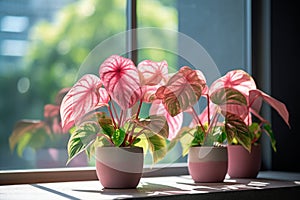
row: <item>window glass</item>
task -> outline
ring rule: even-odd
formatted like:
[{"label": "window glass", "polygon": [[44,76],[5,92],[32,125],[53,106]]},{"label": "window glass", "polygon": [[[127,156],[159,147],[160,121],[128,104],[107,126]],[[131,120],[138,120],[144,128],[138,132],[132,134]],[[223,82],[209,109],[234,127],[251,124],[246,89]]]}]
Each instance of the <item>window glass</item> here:
[{"label": "window glass", "polygon": [[[138,1],[137,10],[138,29],[137,34],[138,40],[137,44],[138,48],[138,60],[151,59],[158,61],[166,60],[170,68],[171,72],[182,66],[187,65],[193,68],[201,70],[206,75],[208,86],[217,78],[225,74],[228,70],[239,68],[250,72],[251,66],[251,38],[250,34],[251,30],[250,21],[250,1],[230,0],[226,1],[220,0],[166,0],[162,1],[148,0],[143,1]],[[159,163],[180,162],[186,162],[187,157],[181,157],[181,146],[179,144]],[[184,119],[183,126],[188,126],[191,121],[191,117],[187,114],[184,114]],[[200,101],[197,109],[199,115],[203,109],[203,102]],[[159,9],[154,9],[153,5],[161,4]]]},{"label": "window glass", "polygon": [[[55,116],[56,109],[55,105],[59,99],[57,95],[61,89],[71,87],[78,77],[89,70],[87,65],[91,64],[86,59],[98,44],[117,34],[126,30],[126,0],[57,0],[53,1],[39,0],[12,1],[8,0],[1,0],[0,5],[0,127],[1,132],[0,137],[0,169],[24,169],[58,167],[65,167],[67,157],[66,148],[69,133],[63,133],[57,126],[57,119],[53,118],[49,121],[45,121],[45,116]],[[251,66],[250,41],[249,0],[230,0],[169,0],[137,0],[137,62],[148,59],[155,61],[167,61],[170,73],[184,65],[188,65],[193,68],[200,69],[205,73],[212,73],[211,80],[216,76],[222,75],[227,71],[234,68],[242,68],[249,71]],[[186,157],[181,157],[181,148],[178,144],[160,163],[165,164],[177,162],[186,162]],[[68,166],[94,166],[94,160],[87,162],[84,154]],[[23,131],[21,135],[10,139],[14,129],[19,122],[19,127],[28,126],[36,131]],[[50,134],[39,127],[47,123],[56,134]],[[113,52],[113,48],[108,48],[101,51],[103,59]],[[151,164],[151,158],[147,154],[145,164]],[[190,121],[187,115],[183,125],[188,125]],[[206,56],[200,56],[203,52]]]},{"label": "window glass", "polygon": [[[58,111],[56,106],[61,98],[56,99],[58,93],[61,89],[71,87],[75,82],[78,70],[86,57],[99,43],[113,35],[126,30],[126,1],[120,0],[55,0],[51,1],[41,0],[27,0],[21,1],[1,0],[0,5],[0,90],[1,94],[0,101],[0,133],[0,169],[18,169],[60,167],[65,167],[67,158],[66,147],[69,134],[61,131],[56,117]],[[67,166],[84,166],[91,165],[94,163],[88,163],[83,155]],[[14,129],[17,124],[20,129],[16,137],[11,137]],[[22,126],[24,131],[20,132]]]}]

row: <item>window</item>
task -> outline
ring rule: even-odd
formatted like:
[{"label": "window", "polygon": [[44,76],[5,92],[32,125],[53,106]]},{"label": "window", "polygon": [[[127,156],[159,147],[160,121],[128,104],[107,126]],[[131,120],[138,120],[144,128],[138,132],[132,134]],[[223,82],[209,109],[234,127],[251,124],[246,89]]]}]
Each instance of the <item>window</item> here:
[{"label": "window", "polygon": [[[146,59],[160,60],[165,59],[174,70],[179,66],[188,65],[194,68],[200,68],[206,73],[211,73],[211,79],[222,74],[233,68],[242,68],[250,72],[251,66],[251,51],[250,0],[230,0],[226,1],[218,0],[142,0],[127,0],[100,1],[87,0],[41,1],[37,0],[20,2],[6,0],[0,2],[0,45],[1,49],[0,56],[0,86],[1,96],[1,115],[0,127],[3,132],[0,137],[1,145],[0,170],[15,169],[30,169],[48,167],[52,164],[46,162],[49,160],[41,160],[45,155],[39,156],[35,150],[26,146],[27,142],[34,142],[29,134],[21,145],[11,154],[9,147],[8,139],[16,122],[22,119],[43,119],[43,113],[44,105],[53,102],[58,91],[62,88],[71,86],[79,75],[86,70],[81,67],[89,53],[100,43],[108,38],[124,31],[128,28],[137,28],[137,38],[127,38],[127,44],[133,51],[137,50],[135,54],[137,62]],[[165,164],[176,162],[185,163],[187,159],[180,156],[180,145],[160,163]],[[51,139],[58,141],[65,141],[61,144],[65,147],[67,137],[55,136]],[[93,160],[88,163],[76,166],[94,166]],[[53,150],[52,155],[64,155]],[[42,143],[35,143],[36,148]],[[43,142],[42,138],[35,139]],[[204,66],[211,66],[210,70]],[[40,166],[37,161],[42,161]]]}]

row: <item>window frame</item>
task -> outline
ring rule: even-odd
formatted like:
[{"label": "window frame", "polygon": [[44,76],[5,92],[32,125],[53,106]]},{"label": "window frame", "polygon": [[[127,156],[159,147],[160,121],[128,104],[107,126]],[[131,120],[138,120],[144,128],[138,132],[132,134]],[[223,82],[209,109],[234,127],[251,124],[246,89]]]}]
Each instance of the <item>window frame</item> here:
[{"label": "window frame", "polygon": [[[25,184],[44,183],[57,182],[80,181],[89,181],[98,180],[95,167],[76,167],[72,168],[55,168],[43,169],[21,170],[0,170],[0,178],[1,182],[0,185],[19,184]],[[187,163],[174,163],[167,166],[158,164],[153,168],[146,166],[144,168],[145,173],[143,173],[143,177],[165,176],[188,175],[188,170]],[[127,30],[133,30],[137,28],[137,12],[136,10],[137,0],[127,0]],[[132,34],[127,36],[127,43],[128,55],[135,63],[137,60],[138,52],[134,50],[137,46],[137,35],[136,31],[127,31]],[[252,9],[254,1],[250,0],[245,0],[249,3],[249,7],[252,3]],[[251,56],[252,63],[256,63],[254,59],[258,59]],[[250,38],[254,34],[254,30],[252,30]],[[250,49],[254,45],[252,40],[251,43]],[[251,13],[252,15],[252,10],[248,17],[252,18]],[[261,19],[256,19],[254,20],[258,21]],[[259,41],[259,37],[255,40]],[[264,6],[270,6],[270,4]]]}]

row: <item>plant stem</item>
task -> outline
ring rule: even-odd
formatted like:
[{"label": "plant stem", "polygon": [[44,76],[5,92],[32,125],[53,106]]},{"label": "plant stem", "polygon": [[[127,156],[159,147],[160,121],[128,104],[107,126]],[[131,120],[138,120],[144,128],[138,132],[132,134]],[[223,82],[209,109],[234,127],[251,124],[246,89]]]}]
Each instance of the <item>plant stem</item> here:
[{"label": "plant stem", "polygon": [[123,120],[124,122],[123,117],[124,112],[125,111],[121,110],[119,122],[120,127],[123,127],[124,123]]},{"label": "plant stem", "polygon": [[138,120],[139,115],[141,108],[142,104],[142,100],[141,98],[138,109],[136,116],[136,120]]},{"label": "plant stem", "polygon": [[214,128],[216,123],[217,123],[219,116],[218,112],[215,112],[215,113],[212,119],[212,123],[208,125],[210,126],[209,127],[207,133],[208,134],[211,130],[213,126]]},{"label": "plant stem", "polygon": [[199,123],[197,124],[200,124],[201,127],[203,132],[206,133],[205,129],[201,121],[198,117],[197,113],[194,108],[193,106],[192,109],[195,120]]},{"label": "plant stem", "polygon": [[108,106],[108,110],[111,116],[114,127],[116,130],[118,128],[114,119],[113,113],[112,112],[110,106]]},{"label": "plant stem", "polygon": [[118,122],[118,124],[120,124],[120,120],[118,114],[114,105],[114,103],[112,100],[111,103],[113,110]]},{"label": "plant stem", "polygon": [[208,115],[207,113],[208,119],[208,126],[210,126],[210,102],[209,104],[210,100],[209,96],[210,95],[206,94],[207,100],[207,109]]}]

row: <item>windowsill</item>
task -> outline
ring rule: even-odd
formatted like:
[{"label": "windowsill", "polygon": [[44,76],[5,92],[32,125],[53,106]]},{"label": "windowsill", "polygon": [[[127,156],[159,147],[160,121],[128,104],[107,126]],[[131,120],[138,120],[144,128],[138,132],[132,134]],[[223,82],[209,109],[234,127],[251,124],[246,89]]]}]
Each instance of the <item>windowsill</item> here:
[{"label": "windowsill", "polygon": [[232,179],[226,178],[224,182],[220,183],[194,183],[189,175],[156,177],[143,177],[138,185],[137,189],[103,189],[98,180],[86,181],[61,182],[29,184],[7,185],[0,186],[0,199],[4,199],[8,200],[12,199],[115,199],[138,198],[154,197],[162,199],[193,199],[201,197],[201,199],[225,199],[229,198],[252,199],[258,199],[262,198],[267,199],[271,198],[276,199],[283,197],[290,199],[299,197],[300,191],[300,173],[279,172],[271,171],[261,171],[256,179]]}]

